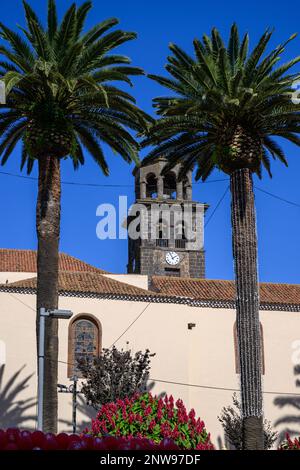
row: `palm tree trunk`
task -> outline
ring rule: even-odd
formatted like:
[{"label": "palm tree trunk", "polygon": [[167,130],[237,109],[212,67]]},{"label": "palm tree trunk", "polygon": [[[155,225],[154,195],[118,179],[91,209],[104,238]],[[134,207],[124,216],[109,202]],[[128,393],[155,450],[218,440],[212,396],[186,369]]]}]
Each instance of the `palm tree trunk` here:
[{"label": "palm tree trunk", "polygon": [[[54,309],[58,308],[58,276],[59,254],[60,219],[60,206],[61,194],[60,171],[60,162],[58,158],[54,157],[41,157],[39,160],[39,175],[36,220],[38,243],[37,270],[37,339],[39,328],[39,309],[43,307],[47,309]],[[57,418],[58,400],[57,396],[58,360],[58,319],[46,319],[45,332],[45,368],[44,391],[43,424],[43,430],[46,432],[57,432]]]},{"label": "palm tree trunk", "polygon": [[259,318],[259,290],[257,268],[257,241],[255,208],[252,175],[249,169],[236,170],[231,175],[230,182],[232,201],[231,205],[233,240],[233,250],[236,284],[236,299],[237,331],[241,378],[241,394],[243,425],[243,450],[262,450],[264,446],[262,415],[261,351],[260,327]]}]

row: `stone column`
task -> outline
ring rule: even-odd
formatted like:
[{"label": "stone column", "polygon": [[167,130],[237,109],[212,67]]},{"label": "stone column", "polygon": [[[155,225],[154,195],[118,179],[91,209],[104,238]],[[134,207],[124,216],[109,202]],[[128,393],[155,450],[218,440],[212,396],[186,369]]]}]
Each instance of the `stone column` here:
[{"label": "stone column", "polygon": [[190,183],[188,182],[186,185],[186,199],[190,201],[192,200],[192,187]]},{"label": "stone column", "polygon": [[157,188],[158,198],[162,198],[163,196],[163,192],[164,180],[163,176],[160,175],[157,180]]},{"label": "stone column", "polygon": [[183,198],[183,182],[181,181],[177,181],[176,188],[177,195],[176,195],[177,197],[176,198],[180,200],[184,199]]},{"label": "stone column", "polygon": [[140,197],[141,199],[145,199],[146,197],[146,182],[144,181],[143,180],[140,184]]},{"label": "stone column", "polygon": [[186,199],[191,201],[192,199],[192,172],[189,171],[187,174],[187,178],[185,183],[185,187]]}]

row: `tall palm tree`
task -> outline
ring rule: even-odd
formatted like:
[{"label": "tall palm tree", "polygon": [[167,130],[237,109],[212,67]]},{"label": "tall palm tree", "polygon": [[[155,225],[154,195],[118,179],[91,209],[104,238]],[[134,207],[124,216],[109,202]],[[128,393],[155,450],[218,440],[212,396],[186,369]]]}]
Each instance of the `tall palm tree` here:
[{"label": "tall palm tree", "polygon": [[[148,117],[134,104],[134,98],[111,82],[119,81],[131,84],[130,76],[142,74],[142,69],[130,66],[130,58],[113,53],[117,46],[136,38],[136,34],[118,29],[110,31],[119,21],[113,17],[96,25],[87,32],[83,32],[87,15],[93,4],[89,1],[78,7],[73,3],[59,23],[57,17],[55,0],[49,0],[47,25],[45,29],[28,3],[23,2],[27,24],[26,29],[21,28],[24,37],[0,23],[0,34],[3,40],[0,51],[4,59],[0,61],[0,75],[6,83],[7,103],[0,113],[0,130],[2,137],[0,144],[0,153],[4,164],[20,140],[22,147],[21,167],[26,167],[29,173],[37,161],[39,175],[36,220],[38,242],[37,275],[37,328],[39,321],[39,308],[44,307],[50,309],[58,307],[58,255],[60,231],[60,202],[61,198],[60,165],[63,158],[71,157],[75,169],[84,164],[84,149],[86,149],[104,174],[108,176],[109,170],[102,148],[101,141],[109,146],[127,162],[138,161],[138,145],[129,130],[142,131],[147,124]],[[55,432],[57,427],[57,390],[58,327],[57,320],[49,319],[46,325],[45,353],[46,357],[44,392],[44,430]]]},{"label": "tall palm tree", "polygon": [[274,137],[282,137],[299,146],[299,107],[291,103],[292,84],[299,74],[286,74],[299,61],[298,57],[277,68],[276,65],[287,44],[294,36],[266,55],[265,51],[272,34],[268,29],[250,53],[248,47],[248,33],[240,40],[236,24],[231,27],[229,43],[225,45],[218,31],[213,29],[210,36],[204,35],[202,40],[194,40],[194,57],[190,55],[174,44],[170,45],[171,52],[166,67],[170,77],[150,76],[156,81],[173,92],[169,96],[154,98],[154,105],[160,117],[145,138],[143,145],[156,145],[147,158],[148,162],[163,154],[169,158],[165,173],[178,162],[182,163],[181,178],[191,169],[197,166],[196,179],[205,180],[216,167],[230,176],[233,253],[235,265],[237,326],[240,359],[244,449],[263,449],[262,415],[261,352],[259,318],[259,291],[257,271],[257,245],[255,211],[252,178],[254,172],[261,178],[264,167],[271,177],[270,156],[287,165],[285,154]]}]

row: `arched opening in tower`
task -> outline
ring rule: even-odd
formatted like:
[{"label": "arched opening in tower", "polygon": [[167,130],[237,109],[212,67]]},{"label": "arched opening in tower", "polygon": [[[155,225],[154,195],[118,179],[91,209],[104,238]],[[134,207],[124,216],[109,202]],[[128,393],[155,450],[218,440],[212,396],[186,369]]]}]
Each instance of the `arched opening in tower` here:
[{"label": "arched opening in tower", "polygon": [[176,199],[176,177],[174,173],[172,171],[164,176],[164,189],[163,193],[165,198],[172,199]]},{"label": "arched opening in tower", "polygon": [[157,193],[157,180],[156,176],[152,173],[151,172],[148,176],[147,174],[146,183],[146,197],[149,198],[153,198],[153,199],[157,198],[158,194]]}]

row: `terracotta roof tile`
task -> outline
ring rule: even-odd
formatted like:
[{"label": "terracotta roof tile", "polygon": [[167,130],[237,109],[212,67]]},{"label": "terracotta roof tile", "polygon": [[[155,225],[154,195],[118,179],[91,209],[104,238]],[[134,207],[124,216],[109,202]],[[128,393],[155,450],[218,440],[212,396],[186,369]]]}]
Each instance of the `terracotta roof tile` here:
[{"label": "terracotta roof tile", "polygon": [[[59,287],[60,293],[86,296],[95,295],[103,295],[114,296],[118,298],[141,298],[151,301],[158,302],[185,303],[191,305],[199,305],[198,302],[212,303],[213,304],[224,303],[224,305],[233,303],[235,298],[235,290],[233,281],[200,279],[178,278],[155,276],[151,279],[151,290],[144,289],[122,282],[111,279],[98,273],[88,272],[60,272],[59,277]],[[287,306],[300,306],[300,285],[262,283],[260,286],[260,300],[262,306],[274,305],[275,310],[276,305]],[[0,290],[36,290],[36,278],[31,278],[0,286]]]},{"label": "terracotta roof tile", "polygon": [[[37,264],[37,252],[33,250],[2,249],[0,249],[0,272],[29,272],[33,273],[37,271],[36,262]],[[106,271],[99,269],[65,253],[60,253],[59,264],[59,269],[62,271],[80,271],[100,273],[107,273]]]},{"label": "terracotta roof tile", "polygon": [[[77,292],[83,293],[108,294],[124,296],[139,296],[146,297],[144,296],[160,297],[160,295],[135,286],[111,279],[98,273],[84,272],[59,272],[59,292],[79,293]],[[36,289],[36,278],[31,278],[10,283],[4,286],[7,288]]]},{"label": "terracotta roof tile", "polygon": [[[235,290],[234,281],[224,280],[193,279],[191,278],[174,278],[167,276],[153,276],[151,280],[151,289],[160,294],[173,296],[184,297],[196,300],[209,301],[234,301],[235,297]],[[296,304],[300,305],[300,285],[296,284],[260,283],[260,302],[268,304]]]}]

